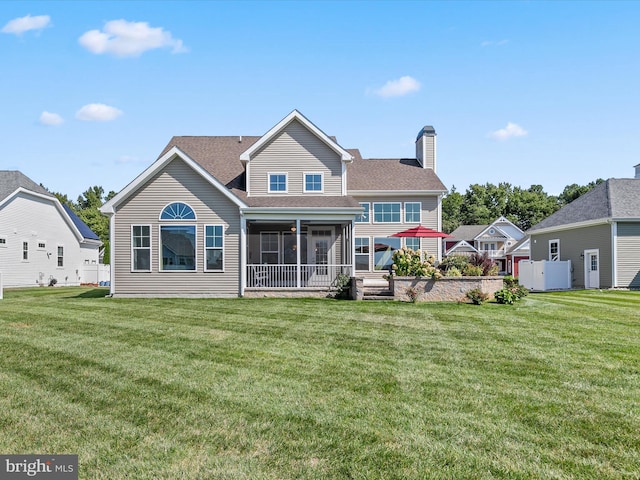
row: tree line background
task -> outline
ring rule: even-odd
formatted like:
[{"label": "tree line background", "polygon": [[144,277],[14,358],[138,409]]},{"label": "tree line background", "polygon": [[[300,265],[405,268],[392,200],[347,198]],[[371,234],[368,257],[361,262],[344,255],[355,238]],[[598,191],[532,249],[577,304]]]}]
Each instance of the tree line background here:
[{"label": "tree line background", "polygon": [[[502,215],[525,231],[559,209],[582,195],[605,180],[598,179],[585,185],[572,184],[566,186],[559,196],[548,195],[541,185],[533,185],[526,189],[506,183],[495,185],[491,183],[470,185],[463,195],[453,186],[442,202],[442,212],[443,230],[449,234],[461,225],[484,225],[489,224]],[[109,218],[99,213],[99,208],[117,194],[113,191],[106,193],[102,186],[91,186],[74,201],[65,194],[53,192],[60,202],[67,205],[99,236],[105,247],[104,263],[109,263]]]}]

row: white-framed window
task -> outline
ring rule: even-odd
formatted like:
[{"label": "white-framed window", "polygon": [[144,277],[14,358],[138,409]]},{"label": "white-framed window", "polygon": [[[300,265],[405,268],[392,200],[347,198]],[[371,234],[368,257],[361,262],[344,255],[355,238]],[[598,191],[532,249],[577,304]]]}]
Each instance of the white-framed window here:
[{"label": "white-framed window", "polygon": [[554,240],[549,240],[549,261],[559,261],[560,259],[560,240],[558,239],[552,239]]},{"label": "white-framed window", "polygon": [[6,248],[7,246],[7,237],[1,236],[0,237],[0,248]]},{"label": "white-framed window", "polygon": [[38,240],[37,243],[37,249],[40,250],[46,250],[46,241],[42,240]]},{"label": "white-framed window", "polygon": [[205,271],[222,271],[224,268],[224,255],[223,234],[224,230],[223,225],[205,225]]},{"label": "white-framed window", "polygon": [[268,173],[268,193],[287,193],[287,173]]},{"label": "white-framed window", "polygon": [[174,202],[165,206],[162,210],[159,219],[162,220],[195,220],[196,216],[194,211],[191,206],[183,202]]},{"label": "white-framed window", "polygon": [[421,202],[405,202],[405,223],[421,223],[421,212],[422,206]]},{"label": "white-framed window", "polygon": [[64,246],[58,245],[57,248],[57,266],[60,267],[64,267]]},{"label": "white-framed window", "polygon": [[323,178],[324,174],[321,172],[311,172],[304,174],[304,187],[303,191],[306,193],[323,193]]},{"label": "white-framed window", "polygon": [[401,223],[401,202],[386,202],[384,203],[373,203],[373,223]]},{"label": "white-framed window", "polygon": [[355,222],[358,223],[370,223],[370,203],[360,203],[360,206],[364,208],[364,212],[359,215],[356,216]]},{"label": "white-framed window", "polygon": [[355,267],[357,271],[370,271],[370,241],[369,237],[355,237]]},{"label": "white-framed window", "polygon": [[376,237],[374,240],[374,270],[388,270],[393,262],[393,258],[392,260],[393,253],[401,247],[401,239],[397,237]]},{"label": "white-framed window", "polygon": [[151,271],[151,227],[148,225],[132,225],[131,234],[132,242],[132,252],[131,256],[132,260],[131,267],[131,271],[142,271],[146,272]]},{"label": "white-framed window", "polygon": [[421,246],[420,245],[420,238],[416,237],[405,237],[405,247],[414,251],[416,251],[420,250]]},{"label": "white-framed window", "polygon": [[161,261],[160,266],[160,271],[195,271],[197,262],[196,255],[196,225],[161,225],[159,229],[160,237],[159,244]]},{"label": "white-framed window", "polygon": [[279,255],[279,247],[280,243],[279,232],[260,232],[260,239],[261,253],[260,260],[262,264],[278,264],[280,260]]},{"label": "white-framed window", "polygon": [[29,259],[29,242],[27,241],[23,241],[22,244],[22,260],[24,261],[28,261]]}]

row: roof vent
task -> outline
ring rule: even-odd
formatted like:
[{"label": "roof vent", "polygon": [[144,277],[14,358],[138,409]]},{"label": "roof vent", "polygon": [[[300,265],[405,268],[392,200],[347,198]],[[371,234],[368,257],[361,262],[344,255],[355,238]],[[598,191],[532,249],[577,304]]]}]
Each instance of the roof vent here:
[{"label": "roof vent", "polygon": [[242,136],[239,136],[238,143],[242,143]]},{"label": "roof vent", "polygon": [[635,177],[636,179],[640,179],[640,164],[639,164],[634,167],[635,169]]}]

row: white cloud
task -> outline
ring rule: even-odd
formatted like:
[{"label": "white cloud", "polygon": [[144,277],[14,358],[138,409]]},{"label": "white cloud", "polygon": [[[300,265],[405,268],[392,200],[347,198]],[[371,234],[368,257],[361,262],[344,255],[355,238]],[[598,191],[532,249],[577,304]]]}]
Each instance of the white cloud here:
[{"label": "white cloud", "polygon": [[495,140],[502,141],[508,140],[513,137],[520,137],[528,135],[528,133],[525,129],[518,125],[512,122],[508,122],[506,127],[495,131],[490,133],[489,137]]},{"label": "white cloud", "polygon": [[91,30],[84,33],[78,40],[83,47],[95,54],[110,54],[120,57],[133,57],[138,56],[148,50],[160,48],[171,48],[173,53],[182,53],[187,51],[181,40],[172,38],[172,34],[160,27],[156,28],[151,27],[145,22],[131,22],[121,19],[107,22],[102,30]]},{"label": "white cloud", "polygon": [[31,30],[42,30],[50,24],[50,17],[47,15],[35,16],[27,15],[27,16],[14,19],[10,21],[0,30],[5,33],[20,35],[25,32]]},{"label": "white cloud", "polygon": [[504,40],[495,41],[491,40],[487,41],[483,41],[481,44],[482,47],[495,46],[501,46],[505,45],[510,42],[509,41],[508,39],[502,39]]},{"label": "white cloud", "polygon": [[55,113],[51,113],[46,111],[43,111],[39,118],[39,123],[43,125],[50,126],[58,126],[64,123],[64,119],[59,115]]},{"label": "white cloud", "polygon": [[404,76],[396,80],[390,80],[382,87],[373,91],[375,95],[386,98],[391,97],[403,96],[416,91],[420,90],[421,86],[420,82],[410,76]]},{"label": "white cloud", "polygon": [[84,121],[100,121],[105,122],[114,120],[122,114],[122,111],[114,107],[98,103],[94,103],[92,104],[88,104],[79,109],[76,114],[76,119]]}]

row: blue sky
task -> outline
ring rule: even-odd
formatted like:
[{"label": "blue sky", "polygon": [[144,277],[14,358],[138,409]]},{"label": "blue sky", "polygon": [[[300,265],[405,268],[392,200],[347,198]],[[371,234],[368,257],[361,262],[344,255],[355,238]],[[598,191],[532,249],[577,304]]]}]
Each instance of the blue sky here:
[{"label": "blue sky", "polygon": [[415,157],[414,139],[423,125],[433,125],[438,135],[438,173],[446,186],[463,192],[470,184],[507,182],[524,188],[540,183],[548,193],[559,194],[567,183],[585,184],[597,178],[630,178],[640,155],[640,2],[506,2],[383,2],[295,1],[279,2],[152,2],[9,2],[0,2],[0,119],[4,151],[0,169],[17,169],[51,190],[67,194],[73,199],[93,184],[118,192],[156,158],[173,135],[262,135],[295,108],[346,148],[359,148],[365,158]]}]

